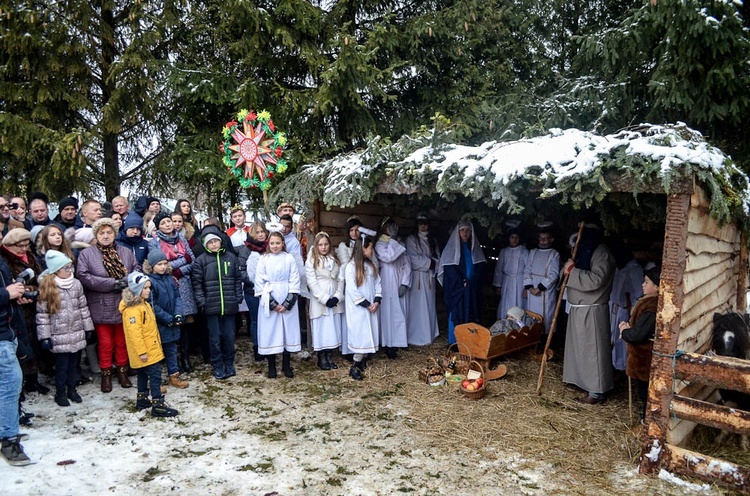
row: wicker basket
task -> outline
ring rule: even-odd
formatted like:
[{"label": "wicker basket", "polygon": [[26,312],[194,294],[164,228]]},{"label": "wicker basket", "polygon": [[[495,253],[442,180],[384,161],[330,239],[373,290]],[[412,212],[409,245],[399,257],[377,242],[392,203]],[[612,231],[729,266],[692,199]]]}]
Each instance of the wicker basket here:
[{"label": "wicker basket", "polygon": [[469,369],[469,365],[473,361],[469,347],[462,343],[457,342],[448,346],[444,359],[443,368],[450,369],[450,364],[454,363],[452,374],[466,375]]},{"label": "wicker basket", "polygon": [[481,388],[471,391],[466,390],[461,386],[461,391],[466,398],[477,400],[483,398],[485,395],[487,390],[485,373],[481,363],[475,360],[471,360],[467,374],[467,378],[470,380],[474,379],[481,378],[483,383]]},{"label": "wicker basket", "polygon": [[440,365],[436,359],[431,358],[431,364],[430,366],[420,370],[418,376],[420,381],[430,385],[441,385],[445,384],[445,369]]}]

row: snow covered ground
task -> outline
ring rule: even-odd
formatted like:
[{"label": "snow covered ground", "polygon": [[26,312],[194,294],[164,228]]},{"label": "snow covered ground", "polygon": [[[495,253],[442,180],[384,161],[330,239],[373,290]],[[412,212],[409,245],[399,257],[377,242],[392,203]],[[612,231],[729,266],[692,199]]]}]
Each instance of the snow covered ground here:
[{"label": "snow covered ground", "polygon": [[[245,342],[238,357],[238,376],[226,382],[214,381],[205,365],[192,375],[190,387],[184,390],[169,388],[167,399],[181,414],[173,419],[153,419],[147,411],[135,411],[135,389],[114,388],[112,394],[101,394],[96,383],[79,388],[85,402],[64,409],[55,405],[51,396],[28,395],[26,409],[35,413],[34,426],[21,430],[31,435],[23,445],[36,464],[21,468],[0,464],[4,495],[143,495],[147,494],[216,495],[379,495],[409,493],[424,495],[573,494],[602,494],[601,490],[571,484],[571,478],[543,460],[527,459],[521,453],[487,449],[480,452],[458,444],[447,450],[437,450],[426,436],[411,428],[414,398],[399,393],[399,387],[374,387],[374,382],[349,380],[346,367],[326,373],[316,370],[313,361],[295,363],[297,378],[269,380],[263,374],[265,367],[253,365]],[[677,485],[674,480],[640,477],[631,463],[612,467],[610,494],[710,494],[708,485]]]}]

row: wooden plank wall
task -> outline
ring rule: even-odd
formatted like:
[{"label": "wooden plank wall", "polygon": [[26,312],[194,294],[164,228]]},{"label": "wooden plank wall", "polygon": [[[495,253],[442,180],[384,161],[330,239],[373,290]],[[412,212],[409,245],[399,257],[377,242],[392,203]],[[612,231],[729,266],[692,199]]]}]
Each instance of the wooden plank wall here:
[{"label": "wooden plank wall", "polygon": [[[748,287],[747,281],[737,284],[741,271],[741,234],[735,225],[720,226],[709,213],[709,200],[702,189],[696,186],[688,213],[687,223],[686,266],[683,279],[684,299],[677,349],[687,352],[704,353],[711,347],[712,320],[714,313],[737,309],[737,293],[740,286]],[[688,439],[696,423],[672,419],[666,440],[673,444],[680,444]],[[711,396],[715,388],[698,384],[690,384],[678,380],[674,393],[699,399],[705,399]]]}]

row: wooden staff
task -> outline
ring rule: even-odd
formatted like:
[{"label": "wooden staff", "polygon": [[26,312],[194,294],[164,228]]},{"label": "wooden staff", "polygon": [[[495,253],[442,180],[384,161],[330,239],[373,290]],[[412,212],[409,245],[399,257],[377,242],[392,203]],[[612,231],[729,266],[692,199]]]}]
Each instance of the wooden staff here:
[{"label": "wooden staff", "polygon": [[[558,314],[560,309],[563,296],[569,278],[570,273],[564,274],[564,276],[562,284],[560,288],[555,310],[545,346],[543,352],[536,393],[541,396],[542,385],[547,358],[547,353],[551,344],[552,336],[556,328]],[[578,234],[571,258],[575,260],[582,235],[585,223],[581,221]]]}]

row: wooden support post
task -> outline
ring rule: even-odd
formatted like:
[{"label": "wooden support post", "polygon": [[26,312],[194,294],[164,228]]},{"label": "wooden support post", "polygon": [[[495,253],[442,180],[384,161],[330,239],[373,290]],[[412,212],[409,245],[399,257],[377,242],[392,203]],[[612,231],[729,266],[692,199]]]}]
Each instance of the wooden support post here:
[{"label": "wooden support post", "polygon": [[673,361],[677,346],[684,297],[683,278],[686,265],[687,220],[690,206],[690,194],[670,194],[667,198],[667,209],[662,267],[657,314],[655,339],[651,366],[650,381],[645,418],[646,426],[641,442],[642,450],[640,469],[641,473],[657,473],[663,466],[664,451],[670,415],[669,406],[672,398],[675,376]]},{"label": "wooden support post", "polygon": [[748,263],[748,250],[747,243],[748,241],[744,230],[741,230],[740,239],[740,250],[739,271],[737,289],[737,298],[736,307],[739,312],[744,313],[747,306],[747,299]]}]

